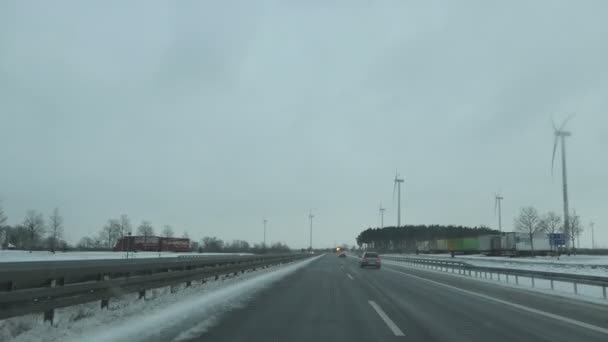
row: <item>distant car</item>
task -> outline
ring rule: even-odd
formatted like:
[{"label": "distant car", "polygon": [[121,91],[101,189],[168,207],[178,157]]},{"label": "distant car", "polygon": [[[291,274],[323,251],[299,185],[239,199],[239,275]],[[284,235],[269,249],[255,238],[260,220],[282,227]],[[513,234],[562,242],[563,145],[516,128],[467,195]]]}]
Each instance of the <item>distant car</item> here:
[{"label": "distant car", "polygon": [[347,257],[345,256],[347,255],[343,252],[339,254],[338,257],[343,258]]},{"label": "distant car", "polygon": [[362,268],[369,267],[374,267],[380,269],[381,267],[381,260],[378,254],[374,252],[365,252],[362,256],[359,262],[360,267]]}]

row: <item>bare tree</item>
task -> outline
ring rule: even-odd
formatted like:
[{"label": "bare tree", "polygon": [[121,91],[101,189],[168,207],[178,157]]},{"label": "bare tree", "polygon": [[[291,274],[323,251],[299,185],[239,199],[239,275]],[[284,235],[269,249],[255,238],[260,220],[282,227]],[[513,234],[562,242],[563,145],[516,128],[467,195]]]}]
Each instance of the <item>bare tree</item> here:
[{"label": "bare tree", "polygon": [[515,230],[520,232],[527,233],[529,237],[532,255],[534,255],[534,251],[533,238],[534,234],[543,231],[543,227],[539,224],[540,222],[539,216],[537,210],[533,207],[525,207],[520,210],[519,216],[515,219],[514,224]]},{"label": "bare tree", "polygon": [[51,252],[55,254],[57,243],[63,236],[63,217],[59,213],[58,208],[55,208],[52,215],[49,218],[49,232],[50,234],[49,239]]},{"label": "bare tree", "polygon": [[[542,217],[539,223],[541,230],[553,234],[563,231],[563,227],[561,217],[553,211],[550,211]],[[553,250],[553,245],[551,247]],[[557,246],[554,247],[557,249]]]},{"label": "bare tree", "polygon": [[222,240],[215,237],[204,237],[202,240],[202,245],[201,243],[204,252],[222,252],[222,251],[224,247],[224,243]]},{"label": "bare tree", "polygon": [[115,245],[117,240],[121,237],[121,225],[119,220],[115,219],[109,219],[105,226],[102,229],[100,233],[100,238],[106,246],[107,248],[111,248]]},{"label": "bare tree", "polygon": [[154,230],[150,222],[148,221],[142,221],[142,223],[138,226],[137,231],[138,235],[144,236],[144,240],[147,240],[148,237],[154,235]]},{"label": "bare tree", "polygon": [[7,221],[7,217],[2,206],[2,202],[0,202],[0,227],[4,227],[5,226]]},{"label": "bare tree", "polygon": [[41,237],[44,232],[44,227],[45,225],[43,215],[39,213],[34,210],[29,210],[26,214],[23,223],[24,228],[27,230],[29,237],[29,248],[31,253],[36,243]]},{"label": "bare tree", "polygon": [[120,237],[123,237],[128,234],[132,232],[132,227],[128,215],[124,214],[122,214],[119,221],[120,227]]},{"label": "bare tree", "polygon": [[550,233],[556,233],[562,231],[563,229],[561,216],[552,211],[545,214],[539,223],[541,226],[541,230]]},{"label": "bare tree", "polygon": [[169,225],[165,225],[163,228],[161,236],[169,238],[174,237],[174,232],[171,226]]},{"label": "bare tree", "polygon": [[82,238],[81,238],[77,245],[77,247],[83,249],[87,249],[94,248],[95,246],[95,242],[93,238],[89,237],[84,237]]},{"label": "bare tree", "polygon": [[580,217],[576,212],[576,210],[573,210],[573,211],[570,218],[570,232],[568,232],[568,236],[571,240],[572,248],[576,247],[575,243],[575,239],[580,245],[580,236],[584,230]]},{"label": "bare tree", "polygon": [[0,248],[6,248],[8,245],[8,227],[6,226],[7,220],[8,219],[4,211],[2,206],[2,202],[0,200]]}]

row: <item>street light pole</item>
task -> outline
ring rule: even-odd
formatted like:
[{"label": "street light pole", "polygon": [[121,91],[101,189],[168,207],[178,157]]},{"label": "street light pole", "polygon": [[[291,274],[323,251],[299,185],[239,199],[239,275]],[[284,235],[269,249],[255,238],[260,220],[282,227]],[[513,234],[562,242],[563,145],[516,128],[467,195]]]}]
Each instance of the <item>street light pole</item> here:
[{"label": "street light pole", "polygon": [[310,235],[309,239],[310,239],[309,245],[309,249],[312,250],[312,234],[313,220],[314,216],[311,211],[309,215],[310,223]]},{"label": "street light pole", "polygon": [[268,220],[266,219],[264,219],[263,222],[264,226],[263,237],[263,245],[266,246],[266,229]]}]

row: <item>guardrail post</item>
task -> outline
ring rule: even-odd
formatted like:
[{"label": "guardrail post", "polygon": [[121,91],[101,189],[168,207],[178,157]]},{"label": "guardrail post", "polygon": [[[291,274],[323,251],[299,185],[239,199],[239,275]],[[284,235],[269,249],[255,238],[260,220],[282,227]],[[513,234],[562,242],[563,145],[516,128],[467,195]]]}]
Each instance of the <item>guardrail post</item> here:
[{"label": "guardrail post", "polygon": [[534,289],[535,286],[535,279],[533,275],[531,278],[531,284]]},{"label": "guardrail post", "polygon": [[604,285],[602,286],[603,298],[606,299],[607,299],[606,285]]},{"label": "guardrail post", "polygon": [[577,294],[578,294],[578,292],[577,283],[575,282],[573,283],[574,287],[574,293]]},{"label": "guardrail post", "polygon": [[554,290],[554,281],[552,278],[550,281],[551,290]]},{"label": "guardrail post", "polygon": [[506,283],[509,283],[509,275],[507,274],[505,275],[506,281]]},{"label": "guardrail post", "polygon": [[468,275],[471,276],[471,271],[469,268],[468,273]]},{"label": "guardrail post", "polygon": [[[101,298],[101,303],[100,305],[101,309],[107,308],[109,304],[109,298],[103,298],[102,300]],[[100,281],[104,281],[109,280],[109,275],[101,274],[100,274],[99,279],[100,277]]]},{"label": "guardrail post", "polygon": [[144,290],[140,290],[138,293],[138,299],[145,299],[145,295],[146,291]]},{"label": "guardrail post", "polygon": [[499,283],[500,281],[500,273],[497,273],[497,279]]},{"label": "guardrail post", "polygon": [[489,273],[490,277],[490,280],[493,280],[493,276],[492,272]]},{"label": "guardrail post", "polygon": [[519,281],[518,276],[516,273],[515,278],[516,285],[519,285]]},{"label": "guardrail post", "polygon": [[[55,310],[53,309],[51,309],[44,312],[43,322],[44,321],[48,321],[52,326],[54,318],[54,314]],[[56,279],[52,279],[50,282],[49,287],[54,288],[52,287],[56,287],[57,283],[57,281]]]}]

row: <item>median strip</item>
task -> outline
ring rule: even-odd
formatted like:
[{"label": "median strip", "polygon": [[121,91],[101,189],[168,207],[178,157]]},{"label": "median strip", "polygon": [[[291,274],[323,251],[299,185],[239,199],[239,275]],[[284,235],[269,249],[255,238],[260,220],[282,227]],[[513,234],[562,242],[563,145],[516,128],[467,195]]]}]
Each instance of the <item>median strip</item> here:
[{"label": "median strip", "polygon": [[371,300],[367,301],[373,309],[377,312],[380,317],[385,323],[393,333],[396,336],[405,336],[405,335],[399,328],[382,309],[377,303]]}]

